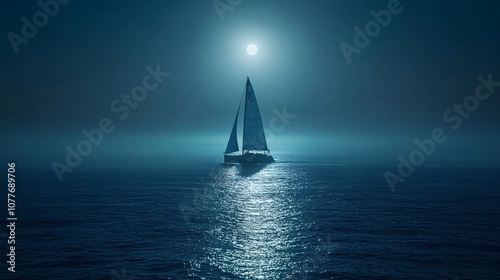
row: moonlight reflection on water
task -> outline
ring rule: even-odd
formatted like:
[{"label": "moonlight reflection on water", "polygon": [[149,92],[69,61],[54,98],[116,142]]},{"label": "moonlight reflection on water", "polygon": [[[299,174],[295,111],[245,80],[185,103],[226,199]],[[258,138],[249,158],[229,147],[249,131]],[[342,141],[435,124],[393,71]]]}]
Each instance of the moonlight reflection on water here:
[{"label": "moonlight reflection on water", "polygon": [[291,172],[279,164],[252,166],[222,166],[214,172],[214,183],[210,185],[211,190],[205,193],[209,194],[205,201],[213,213],[209,217],[210,228],[207,232],[206,237],[209,245],[204,248],[206,260],[211,266],[231,275],[246,278],[261,279],[278,278],[297,266],[293,259],[300,248],[300,233],[307,225],[301,218],[301,208],[294,196],[295,191],[300,185],[301,174]]}]

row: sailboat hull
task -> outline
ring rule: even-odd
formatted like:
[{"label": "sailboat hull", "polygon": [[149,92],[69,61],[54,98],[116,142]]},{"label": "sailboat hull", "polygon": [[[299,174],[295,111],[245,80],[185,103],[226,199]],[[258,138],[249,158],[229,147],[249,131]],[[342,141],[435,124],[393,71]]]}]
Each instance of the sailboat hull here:
[{"label": "sailboat hull", "polygon": [[247,164],[266,163],[270,163],[275,162],[274,158],[270,155],[262,154],[250,153],[246,153],[248,154],[238,155],[224,155],[224,162],[227,163],[236,163]]}]

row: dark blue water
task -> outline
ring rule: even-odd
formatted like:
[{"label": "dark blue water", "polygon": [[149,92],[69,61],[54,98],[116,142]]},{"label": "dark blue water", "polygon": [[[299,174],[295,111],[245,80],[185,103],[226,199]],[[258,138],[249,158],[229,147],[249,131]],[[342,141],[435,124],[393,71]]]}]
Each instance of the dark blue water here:
[{"label": "dark blue water", "polygon": [[[143,279],[500,279],[500,173],[498,169],[457,167],[421,166],[407,182],[391,192],[382,175],[385,170],[395,170],[393,165],[341,163],[284,162],[256,167],[226,166],[216,162],[205,162],[184,167],[151,170],[95,171],[76,170],[60,185],[52,173],[18,170],[17,213],[16,273],[7,273],[7,266],[3,260],[2,279],[115,279],[120,280]],[[2,256],[6,260],[5,232],[2,237]]]}]

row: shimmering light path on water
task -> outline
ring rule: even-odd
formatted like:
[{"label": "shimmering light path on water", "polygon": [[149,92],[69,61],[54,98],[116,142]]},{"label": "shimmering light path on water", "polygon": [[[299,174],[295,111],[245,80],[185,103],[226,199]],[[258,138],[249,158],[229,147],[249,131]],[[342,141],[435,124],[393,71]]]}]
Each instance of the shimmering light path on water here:
[{"label": "shimmering light path on water", "polygon": [[287,162],[282,160],[278,163],[255,167],[232,166],[215,162],[197,163],[191,166],[151,170],[79,171],[59,185],[52,173],[18,171],[18,207],[19,227],[16,233],[18,265],[17,279],[135,279],[437,279],[493,279],[499,274],[500,250],[498,239],[500,235],[500,172],[494,168],[442,167],[429,164],[422,167],[394,193],[390,192],[382,175],[389,166],[382,164]]},{"label": "shimmering light path on water", "polygon": [[214,182],[208,186],[210,190],[205,198],[205,202],[208,209],[218,209],[216,214],[207,218],[211,226],[207,235],[210,245],[204,248],[207,262],[223,271],[243,277],[259,279],[278,278],[284,270],[292,270],[296,265],[292,259],[300,250],[301,232],[309,226],[302,218],[302,207],[295,197],[303,179],[301,172],[296,173],[286,169],[284,165],[268,165],[266,166],[232,166],[215,169],[212,173]]}]

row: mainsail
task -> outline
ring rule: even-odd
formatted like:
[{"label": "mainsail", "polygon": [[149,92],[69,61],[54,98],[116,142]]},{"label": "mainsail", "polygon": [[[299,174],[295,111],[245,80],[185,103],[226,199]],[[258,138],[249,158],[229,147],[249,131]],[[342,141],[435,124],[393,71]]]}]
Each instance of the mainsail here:
[{"label": "mainsail", "polygon": [[[254,92],[253,88],[248,77],[247,78],[246,88],[245,107],[244,117],[243,140],[243,151],[255,150],[262,151],[268,151],[268,149],[263,126],[260,112]],[[233,134],[235,129],[233,125]]]},{"label": "mainsail", "polygon": [[230,137],[225,151],[226,154],[231,153],[238,151],[239,151],[239,148],[237,138],[237,123],[241,104],[240,102],[240,106],[238,108],[237,113],[235,119]]},{"label": "mainsail", "polygon": [[[233,125],[230,137],[224,154],[224,163],[254,164],[265,163],[271,163],[276,162],[270,153],[267,144],[259,108],[257,102],[253,88],[248,77],[245,87],[245,90],[242,95],[235,119]],[[243,142],[241,154],[236,154],[239,150],[238,139],[237,141],[238,122],[239,112],[242,107],[244,111],[243,114],[244,121],[243,126]],[[246,103],[242,106],[243,101]]]}]

